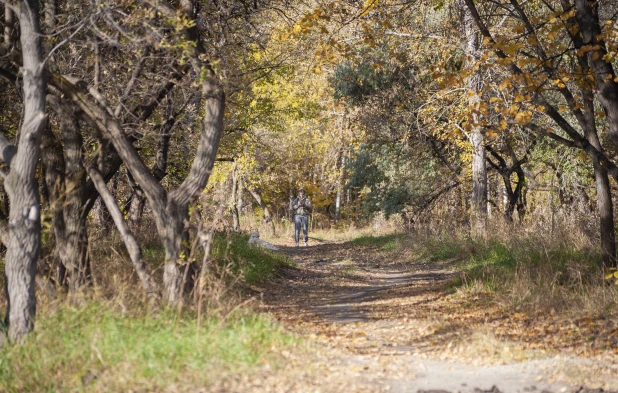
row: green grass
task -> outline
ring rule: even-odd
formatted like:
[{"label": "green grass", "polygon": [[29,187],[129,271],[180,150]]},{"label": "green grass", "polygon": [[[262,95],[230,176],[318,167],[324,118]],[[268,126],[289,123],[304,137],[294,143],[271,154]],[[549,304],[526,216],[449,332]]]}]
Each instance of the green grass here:
[{"label": "green grass", "polygon": [[433,262],[443,261],[455,258],[460,256],[462,252],[462,243],[457,239],[444,239],[440,238],[438,239],[430,239],[427,243],[423,245],[424,249],[422,253],[423,256]]},{"label": "green grass", "polygon": [[377,236],[366,235],[354,238],[350,243],[360,246],[378,246],[387,251],[391,250],[398,249],[402,241],[405,240],[406,236],[405,234],[391,234],[387,235]]},{"label": "green grass", "polygon": [[[39,316],[36,330],[28,336],[24,345],[8,346],[0,351],[0,391],[16,392],[97,391],[149,391],[183,387],[202,387],[225,375],[247,369],[272,358],[273,349],[296,345],[296,338],[284,332],[266,318],[245,312],[237,312],[221,324],[218,318],[207,317],[198,333],[195,315],[187,312],[177,318],[175,311],[165,311],[150,315],[144,308],[127,312],[112,303],[92,302],[78,308],[61,305],[53,311]],[[91,376],[97,376],[92,382],[84,382]]]},{"label": "green grass", "polygon": [[283,254],[248,245],[248,234],[233,233],[228,235],[220,234],[216,234],[212,252],[212,258],[220,263],[226,263],[231,264],[235,271],[242,274],[246,283],[251,284],[264,282],[273,277],[280,268],[286,266],[290,266],[294,263]]},{"label": "green grass", "polygon": [[[516,274],[525,274],[534,280],[534,285],[568,285],[573,284],[575,280],[583,280],[587,282],[596,282],[600,274],[598,263],[599,257],[598,253],[564,244],[543,245],[533,239],[523,239],[507,242],[496,239],[491,239],[485,242],[476,242],[469,239],[451,243],[437,249],[436,253],[429,256],[430,260],[443,260],[445,255],[462,256],[457,266],[463,274],[449,283],[448,287],[471,286],[482,285],[486,290],[497,291],[507,290],[516,278]],[[578,272],[575,278],[572,272]]]}]

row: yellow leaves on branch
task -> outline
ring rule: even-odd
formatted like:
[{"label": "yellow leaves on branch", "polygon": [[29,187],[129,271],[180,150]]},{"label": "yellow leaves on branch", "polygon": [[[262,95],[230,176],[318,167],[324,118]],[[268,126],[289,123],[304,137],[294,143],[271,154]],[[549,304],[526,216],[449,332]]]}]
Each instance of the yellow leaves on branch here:
[{"label": "yellow leaves on branch", "polygon": [[379,0],[366,0],[363,6],[363,8],[360,15],[362,17],[366,16],[372,9],[374,9],[377,4],[378,4]]},{"label": "yellow leaves on branch", "polygon": [[517,113],[515,117],[515,122],[522,126],[528,124],[530,121],[532,117],[532,112],[530,111],[524,111]]}]

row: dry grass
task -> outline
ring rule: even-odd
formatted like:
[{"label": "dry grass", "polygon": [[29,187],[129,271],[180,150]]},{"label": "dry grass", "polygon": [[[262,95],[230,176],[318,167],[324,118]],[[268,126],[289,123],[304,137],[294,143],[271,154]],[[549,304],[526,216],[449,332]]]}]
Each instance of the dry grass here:
[{"label": "dry grass", "polygon": [[[94,286],[83,293],[69,296],[60,289],[52,299],[39,290],[38,297],[36,330],[28,336],[24,345],[8,346],[0,351],[0,391],[95,391],[99,392],[134,391],[192,390],[238,376],[266,363],[277,364],[281,351],[288,351],[300,342],[268,318],[255,313],[245,306],[255,299],[241,295],[246,285],[267,280],[282,266],[290,263],[286,257],[247,245],[248,236],[239,234],[216,236],[211,255],[214,261],[205,284],[201,306],[193,296],[180,308],[153,307],[141,288],[117,233],[97,241],[91,249]],[[140,233],[141,242],[148,267],[160,280],[163,252],[154,234]]]},{"label": "dry grass", "polygon": [[415,249],[419,250],[421,258],[433,261],[453,261],[459,272],[458,277],[448,285],[462,296],[475,296],[481,293],[489,293],[495,301],[505,309],[531,311],[571,312],[575,314],[581,313],[613,311],[618,303],[618,291],[616,286],[611,285],[603,279],[603,268],[599,262],[599,253],[596,240],[574,223],[564,222],[552,231],[538,226],[514,226],[501,223],[492,223],[487,239],[472,239],[460,231],[446,230],[436,234],[416,234],[412,236]]}]

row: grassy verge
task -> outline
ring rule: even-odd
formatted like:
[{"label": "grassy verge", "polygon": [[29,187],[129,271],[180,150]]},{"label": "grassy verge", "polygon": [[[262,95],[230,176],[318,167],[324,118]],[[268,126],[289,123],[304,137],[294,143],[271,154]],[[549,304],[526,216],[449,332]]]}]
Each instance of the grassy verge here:
[{"label": "grassy verge", "polygon": [[290,266],[294,263],[283,254],[274,252],[262,248],[250,246],[248,243],[249,238],[247,234],[235,233],[225,235],[216,235],[212,251],[212,259],[226,266],[230,267],[236,272],[242,274],[244,281],[248,284],[260,283],[266,281],[274,276],[278,269],[285,266]]},{"label": "grassy verge", "polygon": [[599,253],[587,244],[564,238],[553,238],[530,235],[517,236],[511,233],[501,232],[485,240],[475,240],[466,235],[447,232],[439,235],[428,236],[393,234],[382,236],[361,236],[352,240],[353,245],[369,247],[394,254],[390,256],[408,263],[423,261],[451,263],[458,273],[445,286],[461,296],[475,298],[480,292],[488,295],[492,302],[499,304],[504,308],[524,311],[559,310],[578,312],[583,311],[602,312],[613,309],[618,303],[618,287],[607,285],[603,278],[602,269],[599,265]]},{"label": "grassy verge", "polygon": [[371,246],[378,247],[384,251],[395,251],[399,249],[404,241],[409,237],[403,234],[388,234],[380,236],[364,235],[355,238],[350,242],[358,246]]},{"label": "grassy verge", "polygon": [[452,261],[459,274],[446,285],[462,294],[467,292],[491,294],[493,299],[507,308],[522,310],[566,310],[579,311],[583,310],[596,311],[607,309],[618,303],[618,293],[615,287],[607,286],[604,281],[598,252],[588,247],[560,239],[547,239],[531,236],[497,236],[484,240],[477,241],[464,236],[447,235],[417,240],[414,247],[420,250],[418,254],[422,259],[435,262],[444,261]]},{"label": "grassy verge", "polygon": [[[266,318],[239,306],[243,300],[232,284],[239,281],[249,284],[268,280],[282,267],[291,263],[285,256],[248,245],[248,236],[240,234],[217,234],[212,249],[213,266],[206,289],[199,330],[195,304],[188,303],[182,311],[148,307],[142,297],[142,291],[132,273],[131,266],[123,255],[123,244],[110,243],[100,244],[94,252],[98,285],[82,299],[75,301],[39,299],[36,330],[28,336],[24,345],[9,345],[0,350],[0,391],[17,392],[96,391],[106,392],[131,391],[193,390],[241,373],[245,374],[262,363],[277,364],[281,348],[290,348],[297,345],[297,339]],[[163,249],[154,243],[144,247],[144,256],[151,269],[156,270],[162,263]]]},{"label": "grassy verge", "polygon": [[150,315],[146,308],[134,307],[130,312],[116,303],[96,301],[77,308],[61,305],[39,315],[36,329],[22,346],[10,346],[0,351],[0,391],[54,392],[59,391],[146,391],[207,385],[225,376],[256,366],[259,362],[271,359],[277,348],[295,345],[296,340],[263,317],[241,311],[229,317],[223,324],[219,318],[206,317],[198,331],[196,316],[188,311],[179,316],[172,310]]}]

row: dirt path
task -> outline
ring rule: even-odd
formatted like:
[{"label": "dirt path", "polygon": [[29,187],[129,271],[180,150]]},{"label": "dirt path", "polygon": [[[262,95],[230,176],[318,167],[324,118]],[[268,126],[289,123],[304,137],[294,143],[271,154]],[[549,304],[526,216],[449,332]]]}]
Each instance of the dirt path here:
[{"label": "dirt path", "polygon": [[[287,374],[291,381],[299,376],[290,370],[292,363],[301,369],[303,382],[288,383],[289,391],[300,391],[314,385],[317,391],[379,391],[402,392],[436,391],[459,392],[499,391],[504,392],[578,392],[582,386],[612,388],[611,383],[603,385],[592,377],[599,368],[598,362],[551,353],[522,350],[515,343],[498,340],[488,331],[453,322],[445,313],[462,312],[465,308],[452,308],[453,294],[445,290],[445,284],[454,273],[450,264],[430,263],[408,263],[379,247],[362,247],[349,243],[323,243],[306,248],[283,247],[283,251],[295,261],[298,266],[283,271],[281,277],[263,289],[263,309],[277,318],[288,328],[318,343],[315,357],[300,359],[291,354]],[[488,311],[485,322],[499,323],[500,316]],[[610,374],[616,371],[613,364],[604,364]]]}]

